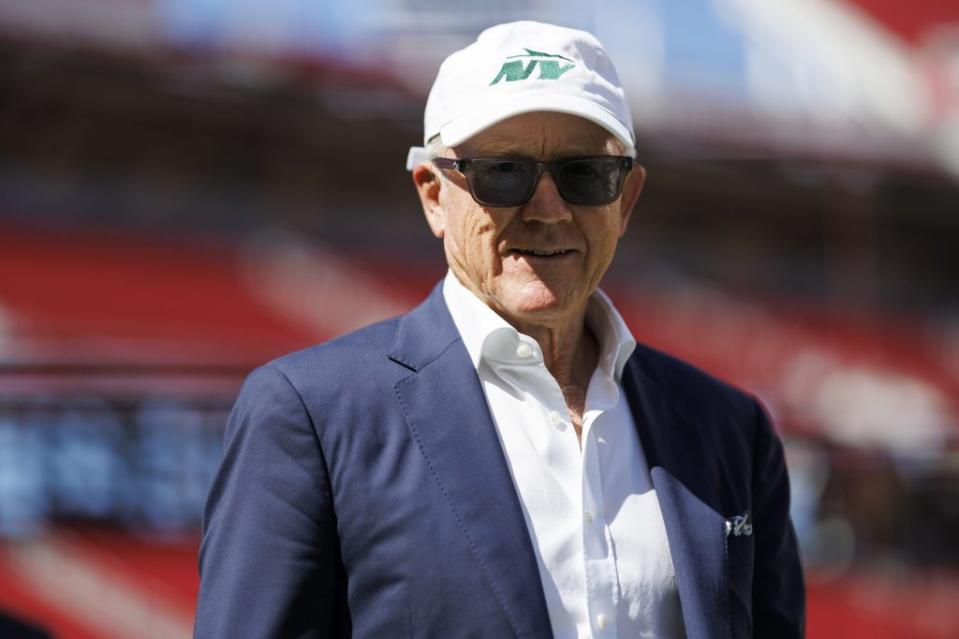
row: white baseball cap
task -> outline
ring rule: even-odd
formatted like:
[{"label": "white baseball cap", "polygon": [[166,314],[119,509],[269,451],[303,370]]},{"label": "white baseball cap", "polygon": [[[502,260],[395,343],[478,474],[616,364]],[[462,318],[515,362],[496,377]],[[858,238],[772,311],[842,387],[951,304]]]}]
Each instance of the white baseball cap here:
[{"label": "white baseball cap", "polygon": [[[495,26],[483,31],[474,43],[448,56],[441,65],[426,104],[424,122],[424,145],[438,134],[443,146],[455,146],[493,125],[512,116],[535,111],[545,111],[572,114],[594,122],[611,132],[625,147],[627,154],[634,155],[635,139],[629,107],[615,69],[602,44],[589,32],[530,21],[520,21]],[[430,158],[424,147],[412,147],[407,160],[407,170]]]}]

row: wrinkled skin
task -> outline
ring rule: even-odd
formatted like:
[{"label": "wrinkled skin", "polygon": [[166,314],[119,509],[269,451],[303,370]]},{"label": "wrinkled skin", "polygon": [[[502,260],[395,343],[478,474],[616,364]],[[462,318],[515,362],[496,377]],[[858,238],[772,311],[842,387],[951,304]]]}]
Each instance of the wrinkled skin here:
[{"label": "wrinkled skin", "polygon": [[[538,340],[552,372],[554,362],[562,369],[579,363],[577,351],[589,350],[588,335],[584,340],[584,320],[587,301],[596,289],[613,258],[619,238],[623,236],[646,175],[640,166],[629,173],[620,198],[608,205],[593,207],[569,205],[561,198],[548,172],[542,176],[532,200],[523,206],[508,208],[483,207],[472,199],[464,176],[453,170],[442,171],[427,163],[415,168],[413,175],[430,228],[443,242],[448,265],[462,283],[513,326]],[[516,154],[548,160],[577,155],[622,154],[621,144],[606,130],[587,120],[566,114],[537,112],[513,117],[483,131],[451,151],[450,156],[471,157]],[[570,251],[562,256],[539,257],[518,252],[531,249],[551,251],[560,249]],[[553,374],[558,378],[568,376],[561,369]]]}]

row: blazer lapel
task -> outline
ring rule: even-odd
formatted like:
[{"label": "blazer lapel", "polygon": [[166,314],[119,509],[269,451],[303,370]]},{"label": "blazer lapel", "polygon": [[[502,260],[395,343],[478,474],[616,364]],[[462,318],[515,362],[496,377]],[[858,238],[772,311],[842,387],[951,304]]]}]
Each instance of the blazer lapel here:
[{"label": "blazer lapel", "polygon": [[484,573],[493,594],[506,614],[518,637],[551,637],[550,623],[535,556],[523,514],[480,382],[445,305],[439,285],[427,301],[400,321],[389,357],[414,371],[396,384],[395,389],[410,429],[464,534],[468,537],[479,569]]},{"label": "blazer lapel", "polygon": [[728,637],[728,582],[726,577],[725,520],[716,507],[715,486],[710,486],[703,442],[695,433],[695,424],[690,424],[676,413],[669,401],[669,388],[647,377],[640,368],[638,357],[634,355],[624,370],[623,386],[634,417],[664,519],[670,551],[674,566],[687,636],[691,639]]}]

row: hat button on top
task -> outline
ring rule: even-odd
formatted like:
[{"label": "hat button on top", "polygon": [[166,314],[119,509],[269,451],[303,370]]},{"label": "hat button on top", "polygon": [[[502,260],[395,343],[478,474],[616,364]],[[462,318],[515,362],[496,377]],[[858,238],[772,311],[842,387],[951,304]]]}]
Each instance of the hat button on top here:
[{"label": "hat button on top", "polygon": [[516,356],[522,359],[526,359],[530,358],[533,354],[533,350],[531,346],[525,343],[520,343],[517,347],[516,352]]}]

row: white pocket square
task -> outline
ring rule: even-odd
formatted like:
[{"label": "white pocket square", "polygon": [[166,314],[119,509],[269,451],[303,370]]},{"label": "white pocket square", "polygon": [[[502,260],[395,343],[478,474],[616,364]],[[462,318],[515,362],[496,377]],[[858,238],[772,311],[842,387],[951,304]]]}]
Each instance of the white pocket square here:
[{"label": "white pocket square", "polygon": [[752,536],[753,530],[749,510],[741,515],[735,515],[725,520],[725,533],[726,537],[733,536],[737,537],[742,536]]}]

